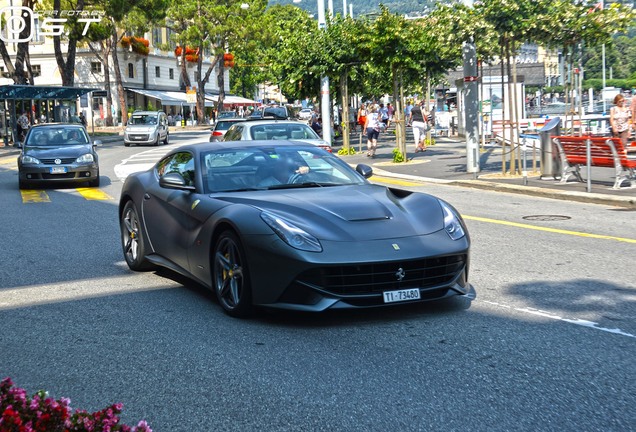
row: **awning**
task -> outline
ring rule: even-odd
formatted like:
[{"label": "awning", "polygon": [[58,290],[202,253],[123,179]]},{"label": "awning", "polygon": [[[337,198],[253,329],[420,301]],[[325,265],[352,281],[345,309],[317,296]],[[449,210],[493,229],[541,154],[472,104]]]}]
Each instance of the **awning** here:
[{"label": "awning", "polygon": [[[193,105],[187,101],[186,93],[184,92],[169,91],[151,90],[143,89],[127,88],[127,90],[149,97],[157,99],[161,101],[162,105],[172,106]],[[207,97],[205,105],[209,107],[213,106],[212,102],[208,102]]]},{"label": "awning", "polygon": [[[253,106],[260,105],[260,103],[256,101],[239,96],[231,95],[225,95],[224,100],[224,106],[230,106],[234,105],[237,106]],[[216,104],[218,100],[218,95],[210,94],[206,94],[206,99],[215,103]]]},{"label": "awning", "polygon": [[53,99],[64,100],[73,100],[80,96],[90,92],[100,90],[95,88],[84,88],[57,86],[41,86],[19,85],[4,85],[0,87],[0,100],[14,99],[17,100],[40,100],[44,99],[49,100]]}]

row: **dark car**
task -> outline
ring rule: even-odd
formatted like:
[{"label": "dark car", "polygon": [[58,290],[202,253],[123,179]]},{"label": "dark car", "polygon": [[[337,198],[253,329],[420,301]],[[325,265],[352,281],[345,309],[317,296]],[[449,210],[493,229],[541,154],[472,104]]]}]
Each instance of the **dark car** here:
[{"label": "dark car", "polygon": [[39,182],[64,182],[87,183],[92,187],[97,187],[100,183],[98,157],[95,147],[102,143],[98,141],[93,142],[82,124],[72,124],[54,123],[36,125],[30,128],[21,147],[21,153],[18,158],[19,188],[24,189],[30,185]]},{"label": "dark car", "polygon": [[129,267],[136,271],[165,267],[190,278],[214,291],[223,309],[232,316],[246,316],[254,306],[317,312],[329,309],[370,307],[439,299],[456,295],[473,296],[468,279],[470,241],[463,220],[451,205],[431,195],[372,184],[366,179],[373,174],[370,166],[358,165],[355,170],[336,156],[315,146],[285,141],[246,141],[196,144],[174,149],[148,171],[132,174],[126,180],[121,193],[119,212],[123,253]]},{"label": "dark car", "polygon": [[218,119],[211,131],[211,133],[209,141],[222,141],[228,129],[237,122],[242,122],[246,120],[243,118],[227,118],[225,119]]}]

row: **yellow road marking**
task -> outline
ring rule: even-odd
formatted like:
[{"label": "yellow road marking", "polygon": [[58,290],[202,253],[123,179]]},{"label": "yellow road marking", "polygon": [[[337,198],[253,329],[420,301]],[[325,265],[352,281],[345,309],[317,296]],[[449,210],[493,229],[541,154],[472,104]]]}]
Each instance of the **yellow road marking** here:
[{"label": "yellow road marking", "polygon": [[109,195],[97,188],[77,188],[77,190],[85,199],[90,200],[108,200],[113,198]]},{"label": "yellow road marking", "polygon": [[20,191],[22,198],[22,203],[26,203],[51,202],[49,196],[45,191],[41,190],[22,190]]},{"label": "yellow road marking", "polygon": [[404,186],[422,186],[422,182],[414,182],[385,177],[380,176],[376,176],[374,174],[373,178],[373,181],[376,181],[381,183],[397,185]]},{"label": "yellow road marking", "polygon": [[472,216],[461,215],[464,219],[497,224],[535,230],[582,237],[600,239],[631,243],[636,244],[636,239],[625,238],[612,236],[588,233],[545,227],[494,219]]},{"label": "yellow road marking", "polygon": [[0,158],[0,165],[6,165],[16,163],[17,159],[17,156],[12,156],[8,157]]}]

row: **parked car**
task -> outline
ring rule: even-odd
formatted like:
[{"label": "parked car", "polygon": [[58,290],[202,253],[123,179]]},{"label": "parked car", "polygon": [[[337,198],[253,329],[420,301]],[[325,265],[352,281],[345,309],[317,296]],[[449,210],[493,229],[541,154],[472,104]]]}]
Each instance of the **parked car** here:
[{"label": "parked car", "polygon": [[132,144],[144,144],[159,145],[159,141],[165,144],[169,144],[169,133],[167,115],[162,111],[135,111],[129,119],[124,132],[124,145],[129,146]]},{"label": "parked car", "polygon": [[225,119],[218,119],[211,131],[211,133],[209,141],[222,141],[227,131],[234,123],[246,121],[242,118],[227,118]]},{"label": "parked car", "polygon": [[244,122],[235,124],[229,128],[224,137],[224,141],[265,140],[291,140],[303,142],[317,146],[331,152],[331,146],[324,140],[310,127],[304,122],[293,120],[249,120]]},{"label": "parked car", "polygon": [[228,315],[240,317],[248,315],[254,306],[317,312],[333,309],[373,307],[434,300],[459,295],[474,294],[468,281],[470,240],[465,225],[457,211],[448,203],[434,196],[371,183],[366,179],[373,175],[371,167],[361,164],[354,169],[338,157],[311,145],[285,141],[243,142],[236,141],[194,144],[173,149],[148,171],[131,174],[124,183],[119,204],[119,214],[123,255],[131,270],[140,271],[164,267],[191,278],[214,292],[221,306]]},{"label": "parked car", "polygon": [[42,182],[64,182],[87,183],[91,187],[98,187],[100,183],[98,156],[95,147],[102,143],[98,141],[92,141],[83,125],[74,123],[49,123],[31,126],[21,146],[21,152],[18,158],[19,188],[24,189],[35,183]]},{"label": "parked car", "polygon": [[249,119],[275,119],[284,120],[288,119],[293,118],[286,106],[264,106],[256,109],[249,117]]},{"label": "parked car", "polygon": [[301,120],[308,121],[312,118],[314,114],[314,110],[310,108],[304,108],[298,112],[297,117]]},{"label": "parked car", "polygon": [[238,117],[237,113],[234,111],[223,111],[218,114],[216,121],[223,119],[236,118]]}]

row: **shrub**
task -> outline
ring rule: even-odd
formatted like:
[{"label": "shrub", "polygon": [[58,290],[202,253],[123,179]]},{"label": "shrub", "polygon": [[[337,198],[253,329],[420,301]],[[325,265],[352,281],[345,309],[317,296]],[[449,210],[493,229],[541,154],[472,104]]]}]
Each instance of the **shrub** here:
[{"label": "shrub", "polygon": [[92,413],[82,410],[76,410],[71,414],[70,400],[66,398],[54,399],[49,397],[45,391],[41,390],[37,392],[31,397],[27,396],[26,391],[21,388],[14,387],[11,378],[5,378],[0,384],[0,432],[104,432],[108,431],[117,432],[153,432],[147,423],[143,420],[133,427],[119,423],[119,416],[124,406],[120,403],[114,404],[102,410]]}]

